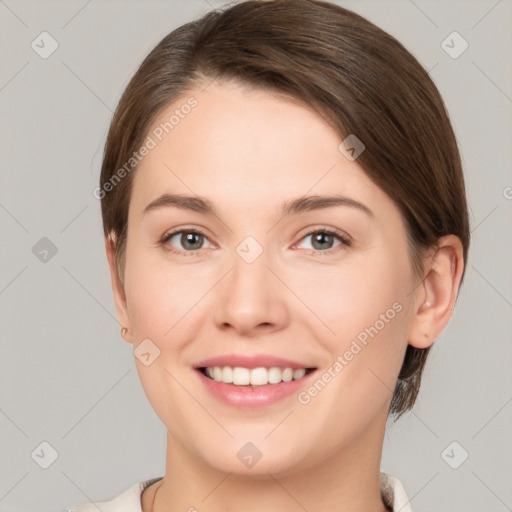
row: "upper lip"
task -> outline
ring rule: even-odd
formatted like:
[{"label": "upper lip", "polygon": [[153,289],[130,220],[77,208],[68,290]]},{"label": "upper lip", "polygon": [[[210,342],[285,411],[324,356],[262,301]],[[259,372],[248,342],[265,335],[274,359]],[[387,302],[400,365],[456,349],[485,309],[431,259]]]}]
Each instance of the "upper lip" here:
[{"label": "upper lip", "polygon": [[215,367],[221,367],[225,366],[232,367],[241,367],[251,369],[261,367],[267,367],[265,368],[275,367],[296,369],[309,368],[315,368],[312,366],[284,358],[268,355],[255,355],[251,356],[245,355],[234,355],[222,355],[206,359],[194,365],[194,368]]}]

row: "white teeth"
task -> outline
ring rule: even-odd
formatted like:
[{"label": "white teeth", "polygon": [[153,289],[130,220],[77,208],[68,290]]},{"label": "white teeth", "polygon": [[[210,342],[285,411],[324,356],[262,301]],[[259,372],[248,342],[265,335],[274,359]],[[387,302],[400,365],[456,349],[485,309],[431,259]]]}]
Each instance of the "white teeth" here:
[{"label": "white teeth", "polygon": [[301,378],[305,375],[306,371],[305,369],[298,369],[293,371],[293,380],[296,380]]},{"label": "white teeth", "polygon": [[214,367],[213,370],[213,378],[218,382],[222,381],[222,369],[219,367]]},{"label": "white teeth", "polygon": [[228,384],[241,385],[252,385],[259,386],[269,384],[276,384],[282,382],[287,382],[300,379],[306,374],[306,368],[298,369],[286,368],[282,369],[277,367],[266,368],[262,367],[251,369],[240,367],[224,367],[206,367],[206,375],[218,382],[223,382]]},{"label": "white teeth", "polygon": [[267,368],[255,368],[250,371],[250,381],[251,385],[263,385],[268,384],[268,373],[266,369]]},{"label": "white teeth", "polygon": [[222,381],[225,383],[232,383],[233,381],[233,369],[230,367],[224,367],[222,371]]},{"label": "white teeth", "polygon": [[290,368],[286,368],[282,373],[282,379],[284,382],[288,382],[292,380],[293,378],[293,370]]},{"label": "white teeth", "polygon": [[280,368],[275,367],[268,369],[268,383],[275,384],[281,382],[282,378],[281,380],[282,373],[280,369]]},{"label": "white teeth", "polygon": [[238,385],[248,385],[250,382],[250,370],[246,368],[239,367],[235,367],[234,369],[233,367],[233,384]]}]

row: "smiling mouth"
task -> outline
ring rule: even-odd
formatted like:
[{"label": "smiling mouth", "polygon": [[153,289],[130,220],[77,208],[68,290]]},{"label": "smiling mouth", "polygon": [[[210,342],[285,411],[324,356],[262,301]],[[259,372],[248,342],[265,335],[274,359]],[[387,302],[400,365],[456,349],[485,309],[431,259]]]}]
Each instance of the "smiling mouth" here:
[{"label": "smiling mouth", "polygon": [[267,368],[263,367],[254,368],[234,367],[224,366],[222,367],[217,366],[213,367],[202,367],[198,369],[204,376],[214,381],[237,386],[263,386],[269,384],[279,384],[283,382],[289,382],[293,380],[298,380],[316,370],[316,368],[306,368],[298,369],[274,367]]}]

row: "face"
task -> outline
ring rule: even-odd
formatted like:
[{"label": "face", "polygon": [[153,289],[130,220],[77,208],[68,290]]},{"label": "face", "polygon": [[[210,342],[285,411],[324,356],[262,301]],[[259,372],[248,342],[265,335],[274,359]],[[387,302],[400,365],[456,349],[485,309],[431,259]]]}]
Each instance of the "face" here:
[{"label": "face", "polygon": [[[286,474],[318,464],[352,447],[375,442],[386,420],[389,403],[406,347],[414,287],[403,220],[392,200],[370,180],[356,160],[351,161],[338,149],[341,139],[329,125],[312,110],[289,101],[231,84],[211,84],[206,90],[194,89],[163,110],[148,133],[157,144],[143,159],[134,177],[128,222],[123,310],[135,349],[152,354],[136,364],[145,393],[175,443],[210,466],[226,472]],[[236,375],[235,383],[216,382],[198,368],[219,366],[213,377]],[[167,133],[161,131],[178,108],[182,115]],[[241,460],[259,452],[262,458],[251,468]],[[181,108],[191,96],[197,102],[193,108]],[[263,384],[265,379],[288,380],[293,381]],[[176,196],[192,198],[177,203]]]}]

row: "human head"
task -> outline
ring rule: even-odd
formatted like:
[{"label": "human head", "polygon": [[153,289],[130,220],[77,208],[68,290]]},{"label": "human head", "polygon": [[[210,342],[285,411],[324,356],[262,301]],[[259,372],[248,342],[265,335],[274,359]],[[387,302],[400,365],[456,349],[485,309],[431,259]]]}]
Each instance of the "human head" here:
[{"label": "human head", "polygon": [[[120,279],[124,277],[128,212],[136,166],[114,183],[112,177],[144,143],[152,124],[165,107],[198,84],[227,80],[233,80],[249,88],[278,94],[312,108],[330,124],[342,140],[353,133],[366,147],[356,160],[374,183],[392,199],[402,214],[405,223],[411,264],[415,276],[420,282],[424,275],[423,258],[442,236],[453,234],[461,240],[465,262],[469,247],[469,225],[462,168],[455,137],[442,98],[428,74],[412,55],[395,39],[359,15],[333,4],[316,0],[250,0],[221,11],[212,11],[200,19],[183,25],[162,39],[142,63],[124,92],[114,115],[106,143],[100,181],[102,215],[105,239],[115,248]],[[421,376],[430,347],[420,348],[408,346],[391,403],[390,412],[398,416],[412,407],[418,393]],[[113,183],[108,191],[106,184]]]}]

